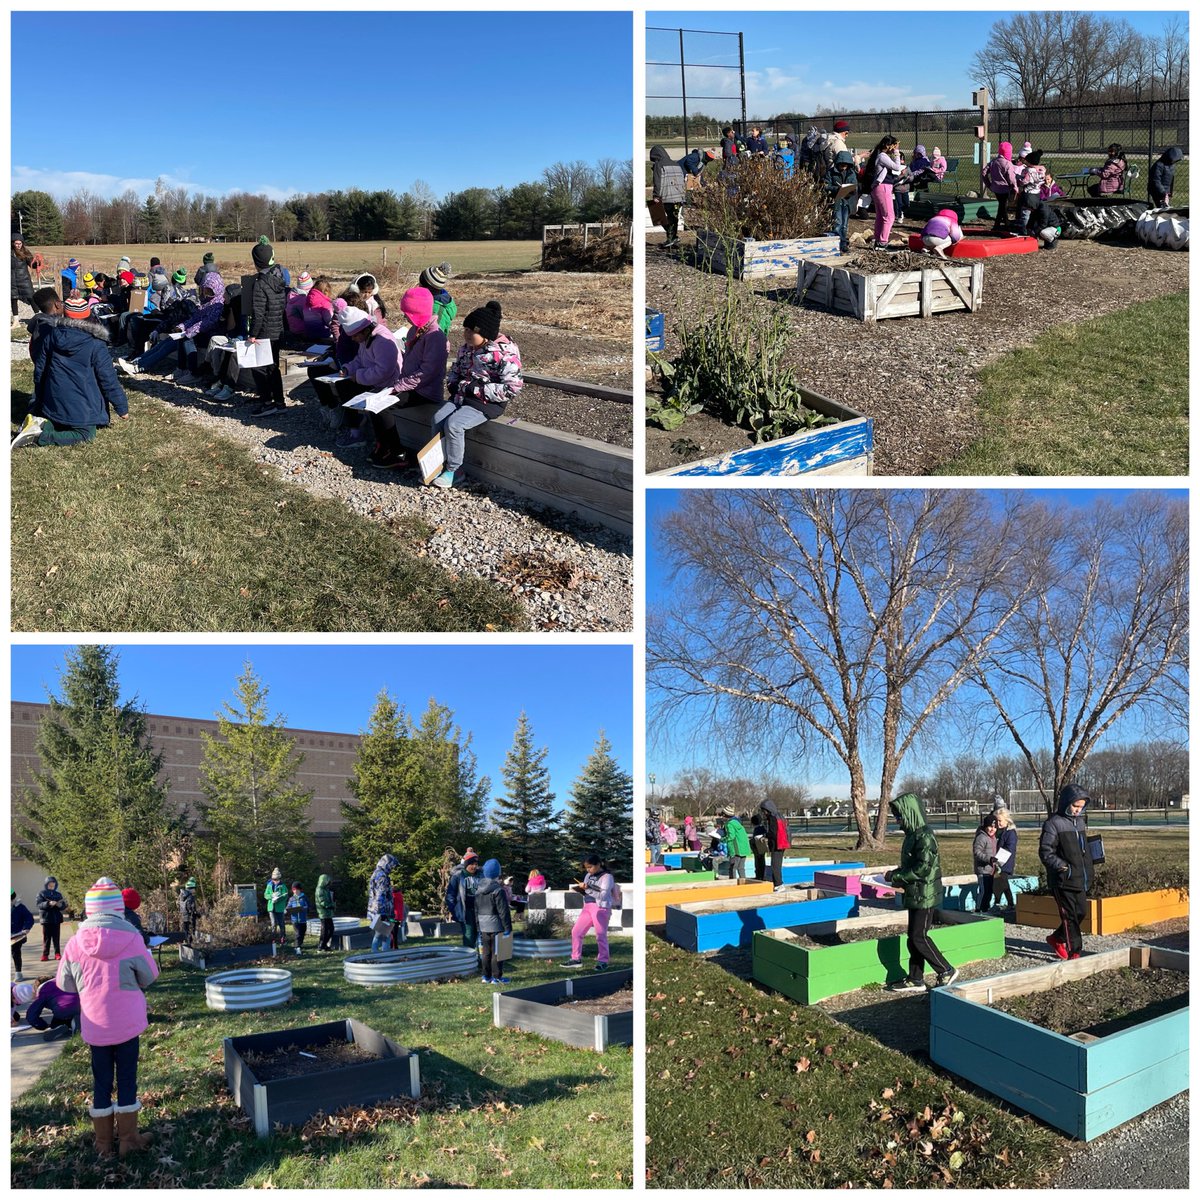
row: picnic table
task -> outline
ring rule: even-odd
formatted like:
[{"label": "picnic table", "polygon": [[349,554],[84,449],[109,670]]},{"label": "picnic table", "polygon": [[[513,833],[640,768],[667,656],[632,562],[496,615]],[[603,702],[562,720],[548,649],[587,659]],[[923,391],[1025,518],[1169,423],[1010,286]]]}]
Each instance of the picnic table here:
[{"label": "picnic table", "polygon": [[1054,176],[1056,182],[1068,189],[1068,196],[1074,196],[1085,193],[1089,184],[1095,182],[1096,177],[1091,171],[1083,171],[1074,173]]}]

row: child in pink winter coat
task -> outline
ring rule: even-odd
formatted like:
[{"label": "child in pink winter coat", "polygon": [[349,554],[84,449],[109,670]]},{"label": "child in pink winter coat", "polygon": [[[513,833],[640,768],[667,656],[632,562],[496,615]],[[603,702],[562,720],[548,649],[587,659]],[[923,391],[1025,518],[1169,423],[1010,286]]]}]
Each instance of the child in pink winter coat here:
[{"label": "child in pink winter coat", "polygon": [[[157,968],[138,931],[124,919],[125,902],[120,887],[104,876],[85,894],[85,919],[64,949],[56,981],[61,990],[79,994],[82,1040],[90,1046],[93,1077],[93,1103],[91,1109],[97,1151],[107,1156],[113,1153],[114,1124],[122,1158],[149,1145],[152,1139],[137,1132],[137,1114],[141,1108],[136,1091],[140,1033],[147,1028],[148,1020],[144,990],[159,976]],[[116,1105],[112,1102],[115,1079]]]},{"label": "child in pink winter coat", "polygon": [[922,231],[922,242],[926,250],[941,258],[946,258],[946,250],[962,240],[963,235],[955,210],[943,209],[927,222]]}]

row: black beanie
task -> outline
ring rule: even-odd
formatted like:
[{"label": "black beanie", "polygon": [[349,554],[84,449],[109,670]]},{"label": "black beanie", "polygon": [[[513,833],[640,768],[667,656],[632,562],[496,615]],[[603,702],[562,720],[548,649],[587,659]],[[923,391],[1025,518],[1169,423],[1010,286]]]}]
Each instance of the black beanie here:
[{"label": "black beanie", "polygon": [[502,312],[500,303],[493,300],[487,302],[485,306],[472,311],[464,320],[464,327],[477,333],[489,341],[494,341],[499,334]]},{"label": "black beanie", "polygon": [[252,251],[252,258],[255,266],[260,270],[264,269],[270,265],[273,257],[272,249],[270,245],[260,243],[255,245]]},{"label": "black beanie", "polygon": [[215,255],[211,252],[207,252],[203,257],[202,263],[207,264],[215,263]]}]

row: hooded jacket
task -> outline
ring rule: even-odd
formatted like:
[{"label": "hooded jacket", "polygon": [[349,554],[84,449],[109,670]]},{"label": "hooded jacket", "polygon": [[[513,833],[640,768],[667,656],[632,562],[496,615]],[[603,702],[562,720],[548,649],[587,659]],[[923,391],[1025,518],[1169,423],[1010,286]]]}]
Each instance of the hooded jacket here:
[{"label": "hooded jacket", "polygon": [[377,324],[371,330],[371,335],[366,343],[358,346],[358,351],[346,367],[350,377],[357,383],[373,390],[384,390],[395,386],[400,377],[400,358],[399,349],[391,330],[384,324]]},{"label": "hooded jacket", "polygon": [[652,166],[652,185],[653,195],[664,203],[679,204],[683,203],[686,197],[686,191],[683,168],[674,160],[663,146],[656,145],[651,148],[649,155]]},{"label": "hooded jacket", "polygon": [[13,899],[11,906],[11,936],[15,938],[19,935],[28,933],[33,927],[35,923],[31,911],[18,899]]},{"label": "hooded jacket", "polygon": [[63,991],[76,993],[80,996],[82,1037],[86,1044],[98,1046],[117,1045],[138,1036],[149,1025],[144,991],[158,976],[158,969],[137,931],[120,917],[106,913],[86,919],[65,946],[56,981]]},{"label": "hooded jacket", "polygon": [[786,822],[782,817],[774,802],[770,800],[764,800],[759,807],[766,832],[769,851],[773,852],[790,849],[790,842]]},{"label": "hooded jacket", "polygon": [[483,878],[479,881],[475,896],[476,925],[479,934],[507,934],[512,932],[511,909],[506,891],[500,879]]},{"label": "hooded jacket", "polygon": [[317,339],[324,339],[330,336],[330,328],[333,315],[333,303],[331,298],[314,287],[304,294],[304,303],[301,314],[302,330],[306,337]]},{"label": "hooded jacket", "polygon": [[891,880],[903,888],[902,901],[905,909],[929,909],[938,907],[942,897],[940,855],[936,838],[927,824],[922,804],[916,795],[907,793],[892,801],[888,807],[905,834],[901,849],[898,868],[891,872]]},{"label": "hooded jacket", "polygon": [[998,846],[998,837],[994,834],[989,833],[982,825],[975,833],[972,850],[974,868],[976,875],[994,875],[996,871],[991,862],[995,857]]},{"label": "hooded jacket", "polygon": [[335,912],[335,905],[330,876],[326,874],[321,874],[318,879],[315,895],[316,908],[318,917],[322,919],[332,919]]},{"label": "hooded jacket", "polygon": [[1067,811],[1070,805],[1081,797],[1090,800],[1085,791],[1075,785],[1067,785],[1061,789],[1056,813],[1047,818],[1043,825],[1039,845],[1039,857],[1046,869],[1049,887],[1063,891],[1086,892],[1090,881],[1090,864],[1086,839],[1087,827],[1083,812],[1073,818]]},{"label": "hooded jacket", "polygon": [[928,220],[922,230],[922,237],[949,238],[953,245],[962,240],[963,236],[961,228],[956,218],[948,218],[938,214]]},{"label": "hooded jacket", "polygon": [[197,918],[198,912],[195,890],[185,887],[179,890],[177,900],[181,918],[184,922],[189,922]]},{"label": "hooded jacket", "polygon": [[399,379],[394,390],[401,393],[408,392],[417,394],[435,404],[441,401],[447,366],[447,338],[435,320],[420,329],[411,328],[406,336]]},{"label": "hooded jacket", "polygon": [[182,326],[183,333],[189,338],[216,330],[222,321],[225,297],[225,285],[220,275],[211,271],[205,278],[204,286],[212,290],[213,294],[209,300],[203,302],[197,311]]},{"label": "hooded jacket", "polygon": [[290,894],[286,905],[286,909],[293,925],[306,925],[308,918],[309,906],[306,894],[302,891]]},{"label": "hooded jacket", "polygon": [[737,857],[744,857],[749,856],[751,852],[749,840],[745,828],[739,820],[732,818],[725,818],[725,834],[730,855]]},{"label": "hooded jacket", "polygon": [[379,859],[369,882],[367,914],[370,918],[381,916],[390,921],[393,915],[391,873],[399,867],[399,862],[392,854],[385,854]]},{"label": "hooded jacket", "polygon": [[117,378],[108,349],[108,331],[97,322],[60,317],[42,322],[33,357],[35,377],[34,401],[30,409],[35,415],[47,418],[58,427],[106,426],[110,423],[109,408],[124,416],[128,411],[127,398]]},{"label": "hooded jacket", "polygon": [[[65,902],[65,896],[56,888],[52,889],[47,886],[51,877],[48,877],[44,882],[43,890],[38,893],[35,903],[40,915],[40,921],[43,926],[50,926],[61,925],[63,918],[63,910],[62,906]],[[50,902],[55,902],[55,906],[50,908]]]},{"label": "hooded jacket", "polygon": [[1012,876],[1014,872],[1018,840],[1018,833],[1014,824],[997,828],[997,850],[1008,850],[1009,858],[999,866],[997,873]]},{"label": "hooded jacket", "polygon": [[1012,147],[1010,143],[1000,143],[1000,151],[989,163],[984,173],[984,184],[997,196],[1010,194],[1017,189],[1017,176],[1012,160]]},{"label": "hooded jacket", "polygon": [[1148,181],[1148,191],[1151,199],[1161,201],[1172,193],[1175,173],[1175,164],[1179,162],[1183,155],[1181,148],[1173,145],[1151,165]]},{"label": "hooded jacket", "polygon": [[264,897],[268,914],[281,913],[285,912],[288,894],[288,890],[281,880],[269,879],[264,888]]},{"label": "hooded jacket", "polygon": [[473,924],[476,916],[475,898],[483,877],[477,873],[473,876],[468,874],[464,865],[460,863],[451,874],[445,899],[446,910],[450,912],[452,919],[463,924]]},{"label": "hooded jacket", "polygon": [[499,334],[497,338],[475,349],[464,343],[446,377],[447,387],[456,403],[478,409],[491,420],[502,414],[507,404],[519,394],[524,385],[519,347],[504,334]]},{"label": "hooded jacket", "polygon": [[1117,193],[1122,190],[1127,169],[1127,162],[1122,156],[1107,158],[1105,163],[1098,171],[1098,190],[1101,195]]},{"label": "hooded jacket", "polygon": [[279,264],[273,264],[257,273],[254,284],[252,311],[250,318],[249,336],[258,339],[278,340],[284,332],[287,289]]},{"label": "hooded jacket", "polygon": [[80,1001],[78,995],[63,990],[52,980],[46,980],[38,989],[35,997],[26,1011],[25,1020],[33,1029],[46,1030],[55,1022],[68,1023],[80,1015]]}]

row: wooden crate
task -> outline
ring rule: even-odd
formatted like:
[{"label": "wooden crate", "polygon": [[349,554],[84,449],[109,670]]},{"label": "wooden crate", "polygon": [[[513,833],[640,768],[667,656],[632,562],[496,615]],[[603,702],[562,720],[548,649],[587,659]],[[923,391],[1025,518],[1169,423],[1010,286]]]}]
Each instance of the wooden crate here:
[{"label": "wooden crate", "polygon": [[694,883],[669,887],[657,887],[646,892],[646,924],[651,925],[664,923],[668,905],[732,898],[736,896],[758,896],[770,894],[775,890],[771,881],[748,881],[744,883],[722,880],[716,880],[711,882]]},{"label": "wooden crate", "polygon": [[1147,966],[1189,972],[1189,957],[1185,952],[1145,947],[1128,947],[1047,966],[981,979],[933,991],[930,1008],[930,1055],[935,1063],[1076,1138],[1089,1141],[1188,1089],[1189,1010],[1185,1008],[1101,1038],[1067,1037],[989,1007],[994,999],[1050,989],[1106,971],[1132,966]]},{"label": "wooden crate", "polygon": [[873,469],[873,420],[846,406],[802,387],[803,404],[819,413],[837,418],[837,424],[799,432],[786,437],[650,473],[654,477],[664,476],[703,477],[735,476],[870,475]]},{"label": "wooden crate", "polygon": [[[815,949],[797,944],[791,930],[784,929],[755,933],[752,944],[753,979],[804,1004],[871,985],[897,981],[907,975],[906,912],[881,910],[857,918],[811,925],[801,931],[806,934],[829,934],[852,928],[896,927],[895,936]],[[1004,922],[993,917],[942,911],[931,933],[932,941],[954,966],[1004,955]]]},{"label": "wooden crate", "polygon": [[[1086,917],[1080,928],[1086,934],[1111,935],[1136,927],[1189,916],[1188,892],[1174,889],[1167,889],[1091,900],[1087,902]],[[1018,895],[1015,919],[1020,924],[1052,929],[1061,923],[1054,897],[1047,895]]]},{"label": "wooden crate", "polygon": [[[977,911],[979,886],[976,877],[964,882],[956,882],[944,881],[944,893],[941,908],[959,911]],[[1010,889],[1019,904],[1023,894],[1038,887],[1039,880],[1036,875],[1014,876],[1009,879]]]},{"label": "wooden crate", "polygon": [[751,279],[793,274],[802,260],[823,260],[840,258],[839,238],[835,235],[806,238],[766,240],[740,239],[733,245],[733,263],[728,263],[726,238],[709,230],[697,230],[696,235],[697,252],[702,254],[711,270],[718,273],[726,273],[731,266],[734,277]]},{"label": "wooden crate", "polygon": [[852,895],[832,895],[813,888],[796,888],[765,895],[671,905],[666,909],[665,939],[686,950],[704,952],[731,946],[749,946],[756,931],[788,927],[796,928],[818,922],[835,921],[857,915],[858,900]]},{"label": "wooden crate", "polygon": [[560,1003],[564,999],[589,999],[609,995],[633,984],[633,970],[627,969],[537,985],[493,994],[493,1023],[498,1028],[511,1027],[543,1035],[576,1047],[602,1052],[610,1045],[633,1045],[632,995],[629,1011],[603,1015],[582,1013]]},{"label": "wooden crate", "polygon": [[646,886],[661,886],[665,885],[674,886],[682,884],[713,881],[717,878],[715,870],[701,871],[691,871],[671,870],[659,873],[647,873],[645,880]]},{"label": "wooden crate", "polygon": [[801,261],[798,268],[797,301],[833,312],[845,314],[865,322],[901,317],[928,317],[945,312],[976,311],[982,303],[983,264],[979,262],[956,264],[930,257],[928,268],[877,274],[864,274],[846,267]]},{"label": "wooden crate", "polygon": [[[351,1105],[361,1106],[400,1096],[420,1097],[420,1075],[418,1055],[354,1019],[344,1019],[317,1025],[227,1038],[223,1041],[225,1075],[230,1092],[252,1121],[259,1139],[268,1137],[276,1125],[301,1125],[320,1110],[329,1113]],[[300,1049],[341,1041],[354,1042],[381,1056],[378,1060],[356,1063],[307,1075],[259,1082],[242,1055],[252,1051],[267,1052],[294,1045]]]}]

